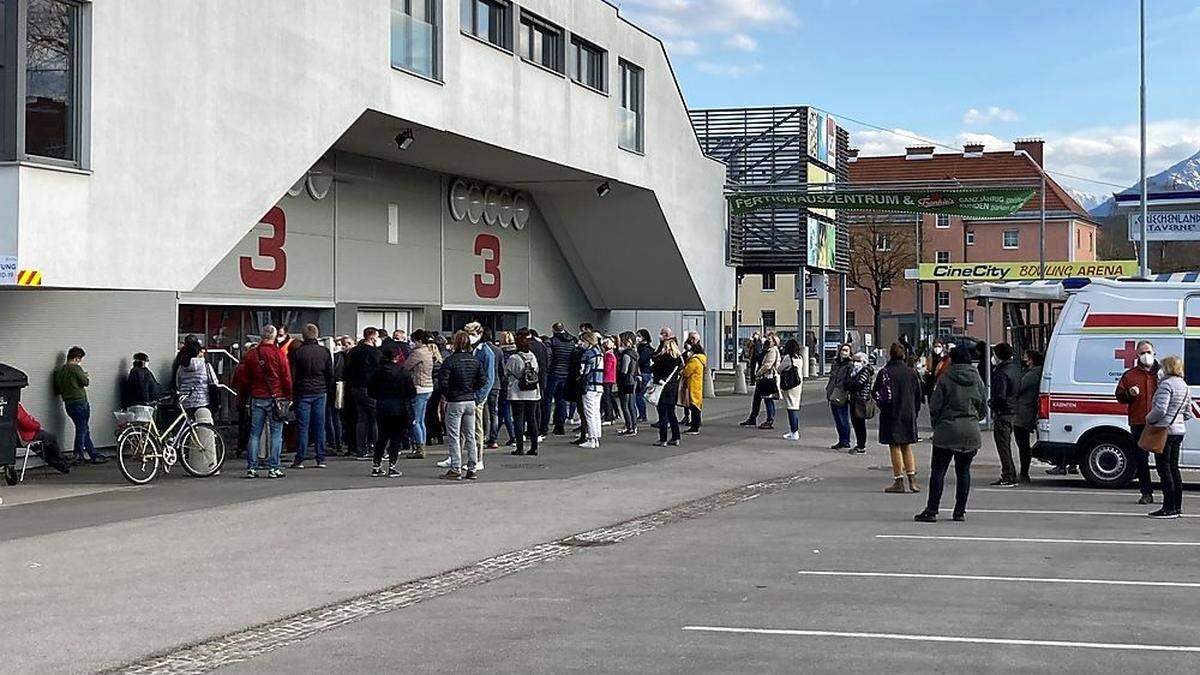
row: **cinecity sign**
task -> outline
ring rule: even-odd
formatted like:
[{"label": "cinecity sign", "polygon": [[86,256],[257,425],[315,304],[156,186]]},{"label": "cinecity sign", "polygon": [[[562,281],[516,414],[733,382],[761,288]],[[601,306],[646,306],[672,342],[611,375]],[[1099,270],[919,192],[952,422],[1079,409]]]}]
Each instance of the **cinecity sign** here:
[{"label": "cinecity sign", "polygon": [[[922,281],[1005,281],[1041,279],[1039,262],[1011,262],[955,263],[923,263],[919,264],[918,279]],[[1045,279],[1062,279],[1074,277],[1121,277],[1135,275],[1138,270],[1137,260],[1120,261],[1062,262],[1045,262]]]}]

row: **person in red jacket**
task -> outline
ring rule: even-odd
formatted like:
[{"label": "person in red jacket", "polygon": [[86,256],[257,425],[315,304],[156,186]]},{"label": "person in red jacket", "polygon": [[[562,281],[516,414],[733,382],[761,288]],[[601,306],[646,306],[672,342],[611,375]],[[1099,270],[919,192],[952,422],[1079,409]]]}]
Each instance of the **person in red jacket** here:
[{"label": "person in red jacket", "polygon": [[1145,339],[1137,344],[1137,363],[1123,374],[1116,387],[1115,394],[1118,401],[1127,405],[1128,422],[1134,443],[1133,454],[1135,459],[1141,496],[1138,504],[1153,504],[1153,491],[1148,462],[1148,453],[1137,445],[1146,423],[1146,416],[1150,410],[1159,379],[1159,365],[1156,359],[1154,345]]},{"label": "person in red jacket", "polygon": [[250,400],[250,426],[247,447],[247,478],[256,478],[262,433],[265,425],[270,429],[270,446],[267,459],[269,478],[283,478],[284,474],[280,466],[280,457],[282,450],[284,421],[276,419],[275,408],[277,399],[291,400],[293,386],[286,358],[276,343],[277,330],[274,326],[268,325],[263,328],[260,344],[246,352],[234,375],[233,386],[245,400]]},{"label": "person in red jacket", "polygon": [[62,456],[60,447],[54,434],[44,429],[39,421],[27,412],[23,405],[18,403],[16,423],[18,436],[22,445],[28,447],[31,443],[38,442],[42,444],[41,453],[45,462],[60,472],[65,474],[70,472],[69,464]]}]

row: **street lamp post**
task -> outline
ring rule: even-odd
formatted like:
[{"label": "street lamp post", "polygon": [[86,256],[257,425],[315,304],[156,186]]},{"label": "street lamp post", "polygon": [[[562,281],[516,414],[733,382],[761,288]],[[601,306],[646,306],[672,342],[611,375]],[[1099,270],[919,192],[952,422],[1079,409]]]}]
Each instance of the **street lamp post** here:
[{"label": "street lamp post", "polygon": [[1146,5],[1145,0],[1140,1],[1140,27],[1139,31],[1140,43],[1140,84],[1139,88],[1140,102],[1140,203],[1141,223],[1139,255],[1139,275],[1143,278],[1149,277],[1148,256],[1147,214],[1146,143],[1146,58],[1145,35],[1145,13]]}]

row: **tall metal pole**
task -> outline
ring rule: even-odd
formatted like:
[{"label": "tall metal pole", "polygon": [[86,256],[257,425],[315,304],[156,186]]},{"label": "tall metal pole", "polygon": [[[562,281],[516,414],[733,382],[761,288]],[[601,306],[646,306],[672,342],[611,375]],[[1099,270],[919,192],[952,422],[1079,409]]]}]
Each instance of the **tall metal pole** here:
[{"label": "tall metal pole", "polygon": [[1140,40],[1140,85],[1139,89],[1140,99],[1140,208],[1142,226],[1140,236],[1139,259],[1139,275],[1144,278],[1149,276],[1148,258],[1147,213],[1146,146],[1146,65],[1145,34],[1145,0],[1140,1],[1140,28],[1139,32]]},{"label": "tall metal pole", "polygon": [[[1045,268],[1046,260],[1045,246],[1046,226],[1046,175],[1043,167],[1039,167],[1041,179],[1040,200],[1039,251],[1039,279],[1046,279],[1046,272]],[[1072,242],[1068,241],[1069,247]]]},{"label": "tall metal pole", "polygon": [[925,328],[924,319],[925,313],[923,299],[923,286],[919,276],[920,263],[922,262],[921,229],[922,215],[918,214],[915,219],[915,248],[916,256],[915,265],[918,270],[918,278],[916,281],[916,296],[915,309],[917,316],[917,344],[919,345],[927,339]]}]

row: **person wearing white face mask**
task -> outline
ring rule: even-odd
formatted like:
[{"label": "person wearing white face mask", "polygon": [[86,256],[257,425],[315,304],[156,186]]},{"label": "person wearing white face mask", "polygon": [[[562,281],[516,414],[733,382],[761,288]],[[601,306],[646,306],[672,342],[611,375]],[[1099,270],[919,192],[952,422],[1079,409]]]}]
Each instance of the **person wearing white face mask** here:
[{"label": "person wearing white face mask", "polygon": [[949,368],[950,362],[949,350],[940,338],[933,341],[931,352],[924,372],[922,386],[924,395],[927,401],[933,392],[939,377]]},{"label": "person wearing white face mask", "polygon": [[1151,342],[1143,340],[1137,344],[1137,362],[1123,374],[1118,383],[1115,392],[1116,399],[1127,406],[1127,416],[1133,442],[1133,451],[1141,496],[1138,504],[1150,504],[1154,503],[1147,452],[1138,447],[1138,442],[1146,423],[1146,416],[1149,412],[1159,383],[1159,365],[1156,359],[1155,348]]},{"label": "person wearing white face mask", "polygon": [[847,388],[850,394],[850,416],[856,443],[847,451],[851,454],[864,454],[866,450],[866,420],[873,418],[876,412],[876,405],[871,396],[871,388],[874,381],[874,369],[869,365],[867,355],[863,352],[857,352],[853,357],[851,375]]}]

